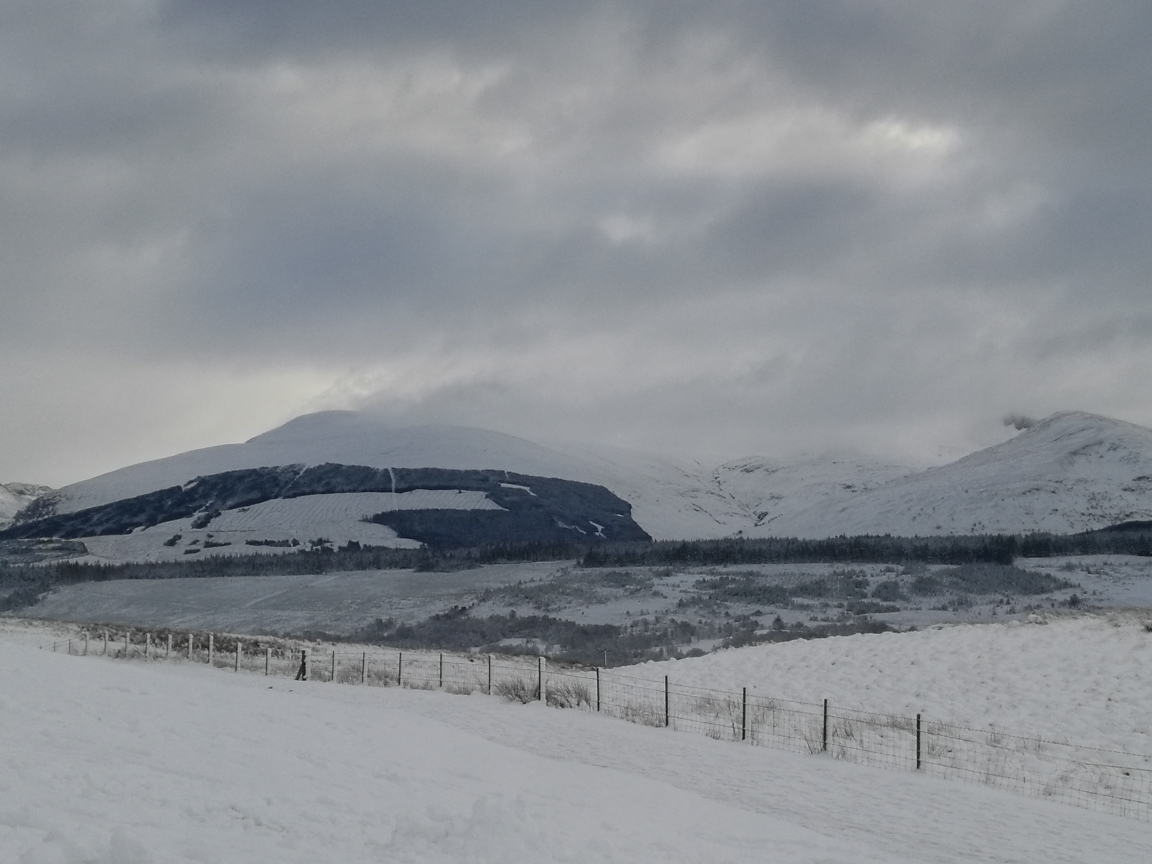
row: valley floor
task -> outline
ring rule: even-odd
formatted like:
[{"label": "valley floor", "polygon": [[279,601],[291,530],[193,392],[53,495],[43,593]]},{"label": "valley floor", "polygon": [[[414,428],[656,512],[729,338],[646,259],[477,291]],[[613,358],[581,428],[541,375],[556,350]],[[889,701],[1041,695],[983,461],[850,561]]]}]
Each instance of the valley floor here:
[{"label": "valley floor", "polygon": [[[721,742],[581,713],[510,704],[496,698],[270,679],[187,664],[140,663],[65,656],[33,647],[53,634],[9,619],[0,632],[0,861],[111,864],[199,861],[602,862],[688,861],[859,862],[1131,862],[1147,860],[1150,824],[964,783]],[[1004,690],[1000,705],[1030,705],[1058,691],[1059,678],[1096,682],[1068,696],[1082,713],[1090,700],[1115,701],[1119,710],[1083,713],[1084,730],[1110,716],[1123,728],[1148,707],[1117,683],[1109,668],[1125,640],[1134,665],[1148,654],[1133,620],[1114,629],[1107,619],[1005,628],[958,628],[897,636],[854,637],[730,652],[697,661],[718,687],[755,668],[777,665],[824,691],[855,679],[866,697],[877,646],[907,647],[940,691],[933,709],[953,716],[963,710],[972,684],[945,681],[951,655],[977,658],[1026,656],[1033,674],[986,682]],[[1043,659],[1061,638],[1079,647],[1082,664],[1068,669],[1068,653]],[[652,672],[692,671],[687,661],[649,666]],[[890,671],[883,678],[898,696],[903,675]],[[845,665],[852,656],[856,667],[828,676],[830,664]],[[1032,646],[1003,635],[1036,634]],[[1058,679],[1034,685],[1047,667]],[[1148,696],[1145,678],[1131,684]]]}]

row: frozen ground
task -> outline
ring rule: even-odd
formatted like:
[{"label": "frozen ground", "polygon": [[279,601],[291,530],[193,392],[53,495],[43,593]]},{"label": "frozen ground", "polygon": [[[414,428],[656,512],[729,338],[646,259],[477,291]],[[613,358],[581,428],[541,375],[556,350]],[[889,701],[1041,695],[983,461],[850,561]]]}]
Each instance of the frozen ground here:
[{"label": "frozen ground", "polygon": [[144,864],[191,861],[362,862],[729,862],[1146,862],[1149,824],[972,785],[714,741],[573,712],[514,705],[486,697],[283,681],[180,664],[127,663],[54,654],[28,647],[29,631],[0,639],[0,863]]}]

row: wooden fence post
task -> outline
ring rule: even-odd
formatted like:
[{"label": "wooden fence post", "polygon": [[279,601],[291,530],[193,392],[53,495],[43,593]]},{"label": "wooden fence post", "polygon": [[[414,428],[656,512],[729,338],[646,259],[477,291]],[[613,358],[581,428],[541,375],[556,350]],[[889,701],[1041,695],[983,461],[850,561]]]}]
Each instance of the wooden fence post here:
[{"label": "wooden fence post", "polygon": [[108,631],[104,629],[103,634],[103,655],[106,656],[108,652]]},{"label": "wooden fence post", "polygon": [[403,654],[401,650],[398,654],[398,679],[397,686],[402,688],[402,673],[403,667],[402,662]]},{"label": "wooden fence post", "polygon": [[166,655],[165,653],[166,658],[170,656],[172,651],[173,641],[173,635],[170,633],[168,633],[167,638]]},{"label": "wooden fence post", "polygon": [[188,635],[188,660],[193,660],[194,634],[190,632]]},{"label": "wooden fence post", "polygon": [[237,639],[235,649],[235,658],[234,671],[238,672],[240,670],[241,660],[241,643],[239,639]]},{"label": "wooden fence post", "polygon": [[270,668],[271,648],[266,646],[266,652],[265,673],[264,671],[265,676],[269,676]]},{"label": "wooden fence post", "polygon": [[144,652],[144,658],[145,660],[149,659],[150,654],[151,642],[151,634],[147,632],[145,637]]},{"label": "wooden fence post", "polygon": [[89,635],[86,631],[84,634],[84,655],[87,656],[88,652]]},{"label": "wooden fence post", "polygon": [[367,655],[365,651],[362,655],[362,672],[361,683],[366,685],[367,679]]},{"label": "wooden fence post", "polygon": [[209,632],[208,661],[209,666],[213,665],[214,653],[214,634]]},{"label": "wooden fence post", "polygon": [[439,653],[439,686],[442,690],[444,681],[444,658],[443,653]]},{"label": "wooden fence post", "polygon": [[331,675],[330,682],[335,683],[336,679],[337,663],[335,650],[333,650],[331,660]]},{"label": "wooden fence post", "polygon": [[492,682],[493,660],[492,654],[488,654],[487,659],[487,695],[492,695]]},{"label": "wooden fence post", "polygon": [[596,693],[596,711],[601,712],[601,671],[599,667],[595,667]]},{"label": "wooden fence post", "polygon": [[826,753],[828,742],[828,699],[823,699],[823,720],[822,743],[822,751]]},{"label": "wooden fence post", "polygon": [[547,705],[546,682],[546,660],[544,656],[538,657],[538,681],[539,701]]},{"label": "wooden fence post", "polygon": [[124,656],[127,660],[129,653],[130,643],[130,639],[129,632],[125,630],[125,641]]}]

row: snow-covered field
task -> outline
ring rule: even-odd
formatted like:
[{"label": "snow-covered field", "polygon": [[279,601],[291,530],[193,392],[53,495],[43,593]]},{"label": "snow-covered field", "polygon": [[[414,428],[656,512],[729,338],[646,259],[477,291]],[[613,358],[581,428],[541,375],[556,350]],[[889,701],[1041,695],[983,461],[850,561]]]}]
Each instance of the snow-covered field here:
[{"label": "snow-covered field", "polygon": [[1100,615],[1032,616],[1034,621],[940,626],[917,632],[860,635],[765,645],[713,653],[703,657],[642,664],[628,669],[628,675],[660,682],[666,674],[677,684],[734,691],[744,687],[758,694],[813,704],[827,698],[833,704],[872,712],[911,715],[922,713],[930,719],[1058,741],[1071,740],[1147,754],[1152,768],[1152,631],[1152,612],[1118,612]]},{"label": "snow-covered field", "polygon": [[[584,713],[510,704],[495,698],[269,679],[188,664],[123,662],[55,654],[29,646],[38,633],[10,622],[0,642],[0,863],[137,864],[192,861],[489,862],[737,862],[1146,862],[1149,824],[971,785],[646,728]],[[1082,673],[1108,681],[1102,666],[1116,655],[1105,653]],[[804,674],[820,687],[824,670],[816,656]],[[1100,654],[1108,640],[1087,639],[1084,654]],[[1038,671],[1046,662],[1035,652],[1028,664]],[[940,653],[928,652],[925,662],[939,665]],[[1013,684],[1027,688],[1031,679],[1021,675]]]},{"label": "snow-covered field", "polygon": [[363,520],[386,511],[422,509],[485,510],[502,509],[481,492],[458,490],[415,490],[402,493],[374,492],[340,493],[271,500],[246,507],[226,510],[213,519],[208,529],[193,528],[194,517],[170,521],[137,530],[127,535],[112,535],[81,538],[90,553],[80,562],[178,560],[188,555],[209,551],[214,554],[286,553],[290,548],[246,545],[246,541],[296,541],[303,545],[322,537],[337,546],[353,541],[361,544],[405,548],[419,548],[419,542],[398,537],[394,529]]}]

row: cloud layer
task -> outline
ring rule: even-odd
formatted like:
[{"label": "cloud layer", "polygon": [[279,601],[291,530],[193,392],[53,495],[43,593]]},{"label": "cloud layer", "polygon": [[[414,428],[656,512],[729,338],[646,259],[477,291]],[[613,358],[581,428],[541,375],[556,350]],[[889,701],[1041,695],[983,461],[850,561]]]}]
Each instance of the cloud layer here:
[{"label": "cloud layer", "polygon": [[370,406],[395,418],[483,425],[536,438],[568,437],[712,456],[848,445],[923,459],[1002,439],[1001,416],[1077,407],[1152,424],[1152,291],[1152,184],[1146,154],[1152,135],[1152,9],[1140,2],[858,2],[413,3],[62,1],[7,3],[0,33],[0,245],[2,256],[0,479],[58,483],[177,450],[247,437],[307,409]]}]

